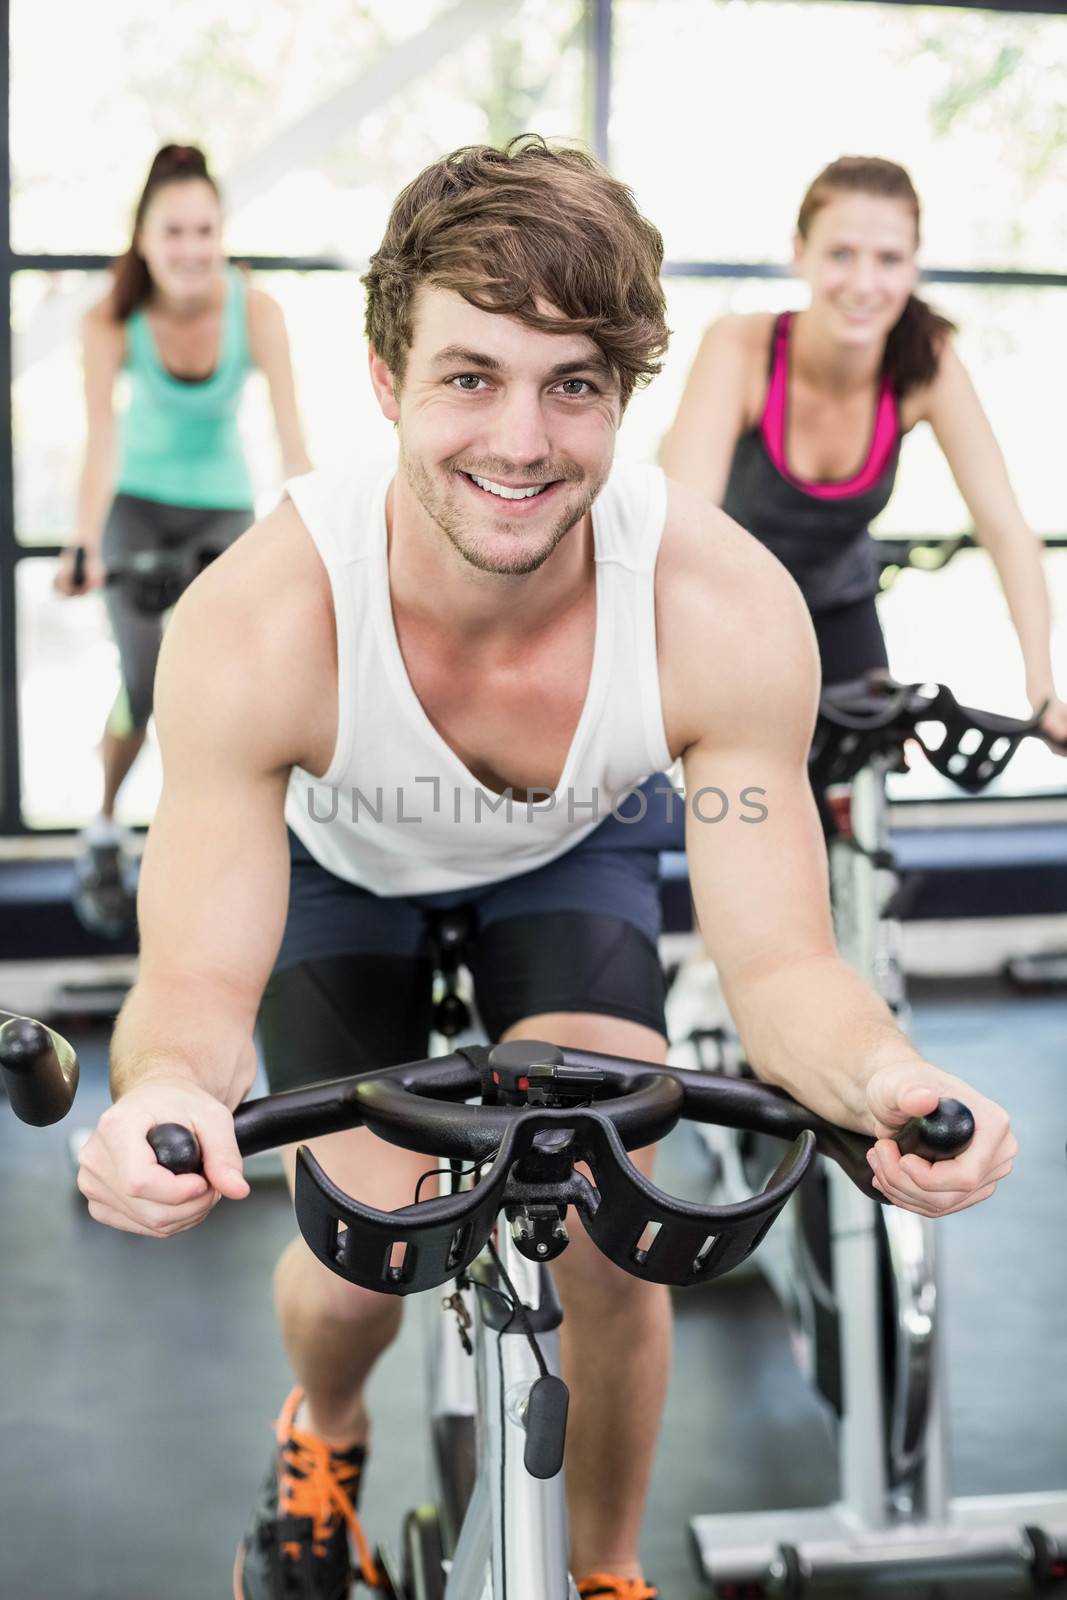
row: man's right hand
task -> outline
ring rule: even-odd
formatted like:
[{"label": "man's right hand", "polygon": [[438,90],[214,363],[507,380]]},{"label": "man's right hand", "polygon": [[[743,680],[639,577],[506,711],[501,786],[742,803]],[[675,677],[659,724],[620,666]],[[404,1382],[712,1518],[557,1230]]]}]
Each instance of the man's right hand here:
[{"label": "man's right hand", "polygon": [[[78,1185],[94,1219],[121,1230],[162,1238],[198,1225],[222,1198],[243,1199],[249,1191],[234,1133],[232,1115],[224,1104],[185,1079],[154,1078],[125,1093],[103,1116],[81,1152]],[[175,1174],[160,1166],[146,1136],[154,1127],[167,1123],[178,1123],[195,1133],[201,1148],[204,1174]]]},{"label": "man's right hand", "polygon": [[[99,548],[91,546],[68,546],[60,555],[59,564],[53,581],[55,589],[61,594],[69,597],[84,594],[103,586],[106,581],[106,571]],[[77,572],[79,547],[82,553],[81,571]]]}]

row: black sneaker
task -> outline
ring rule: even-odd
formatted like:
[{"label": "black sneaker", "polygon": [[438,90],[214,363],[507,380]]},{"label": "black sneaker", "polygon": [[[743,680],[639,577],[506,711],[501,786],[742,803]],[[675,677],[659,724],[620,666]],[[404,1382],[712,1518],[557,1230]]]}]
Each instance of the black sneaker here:
[{"label": "black sneaker", "polygon": [[130,863],[124,856],[121,844],[115,841],[90,844],[75,863],[75,889],[72,903],[80,922],[88,931],[104,938],[119,939],[131,930],[135,919],[135,900]]},{"label": "black sneaker", "polygon": [[298,1388],[289,1395],[275,1426],[278,1449],[263,1485],[250,1529],[237,1552],[234,1570],[234,1600],[348,1600],[354,1580],[376,1589],[382,1580],[355,1511],[366,1451],[360,1446],[345,1451],[334,1449],[313,1434],[293,1425],[304,1392]]}]

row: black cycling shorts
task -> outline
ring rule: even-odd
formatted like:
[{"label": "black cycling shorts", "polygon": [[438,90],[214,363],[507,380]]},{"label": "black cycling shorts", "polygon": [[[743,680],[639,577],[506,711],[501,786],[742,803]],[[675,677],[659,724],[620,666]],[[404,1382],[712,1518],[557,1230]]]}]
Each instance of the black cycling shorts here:
[{"label": "black cycling shorts", "polygon": [[656,944],[660,930],[659,851],[677,845],[681,825],[628,824],[611,817],[565,855],[530,872],[464,892],[406,898],[378,897],[329,873],[291,836],[292,869],[289,914],[280,956],[261,1003],[258,1032],[272,1091],[424,1057],[432,1024],[433,961],[428,924],[434,912],[464,907],[472,928],[464,960],[471,973],[479,1019],[492,1042],[524,1018],[547,1013],[593,1013],[641,1024],[665,1037],[664,981]]}]

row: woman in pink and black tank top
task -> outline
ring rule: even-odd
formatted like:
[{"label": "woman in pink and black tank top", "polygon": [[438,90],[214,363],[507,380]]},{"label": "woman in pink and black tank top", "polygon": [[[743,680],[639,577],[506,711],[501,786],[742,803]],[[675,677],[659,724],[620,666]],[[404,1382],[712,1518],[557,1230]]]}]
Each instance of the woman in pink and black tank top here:
[{"label": "woman in pink and black tank top", "polygon": [[660,458],[667,474],[706,493],[775,553],[795,578],[812,611],[826,683],[847,680],[888,662],[875,607],[879,563],[869,527],[892,493],[902,437],[921,421],[929,421],[974,520],[976,536],[993,558],[1020,642],[1029,697],[1035,708],[1045,705],[1044,730],[1058,742],[1067,741],[1067,705],[1056,695],[1050,655],[1050,609],[1039,544],[1024,522],[990,424],[952,342],[953,326],[916,296],[919,201],[906,171],[887,160],[848,157],[832,163],[812,183],[800,209],[795,240],[795,270],[810,288],[810,305],[800,313],[735,315],[722,318],[706,332]]}]

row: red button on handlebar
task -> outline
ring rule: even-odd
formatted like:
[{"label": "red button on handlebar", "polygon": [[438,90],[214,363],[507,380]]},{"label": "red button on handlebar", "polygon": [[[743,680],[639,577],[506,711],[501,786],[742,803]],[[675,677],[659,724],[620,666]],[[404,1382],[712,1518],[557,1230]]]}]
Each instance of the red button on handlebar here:
[{"label": "red button on handlebar", "polygon": [[851,786],[842,785],[826,790],[826,799],[838,836],[847,841],[853,837],[852,829],[851,806],[852,797]]}]

